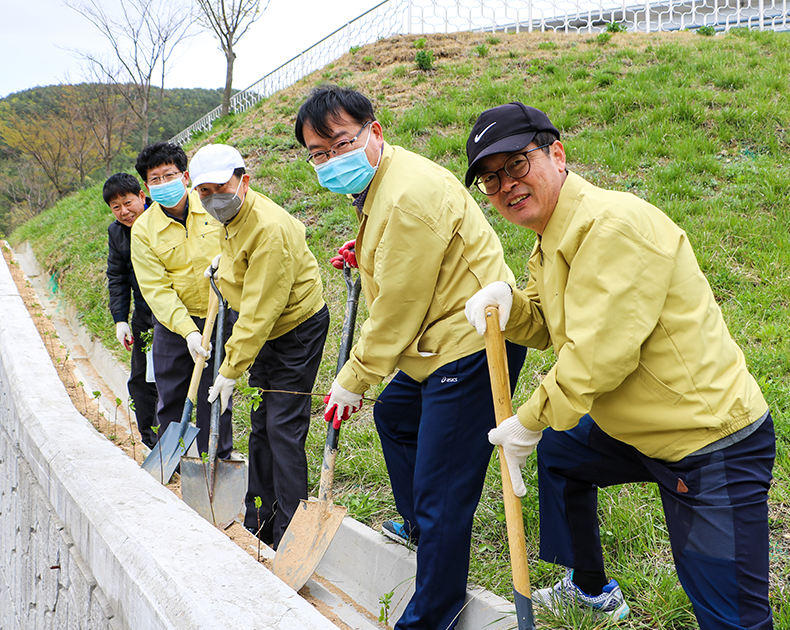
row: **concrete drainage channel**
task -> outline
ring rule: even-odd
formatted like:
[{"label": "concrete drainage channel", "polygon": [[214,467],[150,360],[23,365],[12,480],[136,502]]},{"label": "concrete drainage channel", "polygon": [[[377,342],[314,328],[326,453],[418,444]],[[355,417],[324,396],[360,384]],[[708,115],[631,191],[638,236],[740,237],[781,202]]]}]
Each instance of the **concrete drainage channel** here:
[{"label": "concrete drainage channel", "polygon": [[[400,617],[413,592],[416,569],[416,553],[402,546],[388,541],[378,533],[347,516],[312,579],[305,585],[311,597],[318,601],[316,608],[323,612],[325,607],[348,627],[357,630],[375,630],[386,626],[377,622],[382,608],[382,599],[389,594],[388,620],[391,626]],[[129,374],[99,342],[93,340],[88,332],[79,325],[75,309],[58,301],[49,291],[49,277],[41,270],[29,245],[25,243],[15,249],[16,257],[37,293],[41,303],[54,325],[62,342],[70,351],[86,390],[103,392],[100,402],[107,414],[116,413],[116,399],[127,401],[126,381]],[[503,630],[517,627],[513,604],[481,588],[469,588],[467,602],[456,627],[460,630]],[[274,558],[274,551],[263,545],[261,556]]]}]

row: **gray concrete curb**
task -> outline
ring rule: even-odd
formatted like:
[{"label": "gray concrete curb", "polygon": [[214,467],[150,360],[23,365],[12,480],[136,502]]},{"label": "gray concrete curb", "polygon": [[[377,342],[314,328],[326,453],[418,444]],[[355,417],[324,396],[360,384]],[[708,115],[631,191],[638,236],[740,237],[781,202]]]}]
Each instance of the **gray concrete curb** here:
[{"label": "gray concrete curb", "polygon": [[93,429],[89,422],[74,409],[64,390],[4,262],[0,267],[0,361],[9,383],[3,394],[11,420],[5,430],[14,438],[44,492],[104,594],[119,626],[131,629],[213,629],[222,627],[284,630],[337,628],[304,600],[161,485]]},{"label": "gray concrete curb", "polygon": [[[414,578],[416,574],[416,554],[402,545],[387,540],[381,534],[350,518],[346,517],[315,573],[342,591],[371,616],[377,619],[381,607],[380,598],[391,592],[390,625],[401,616],[414,590]],[[59,334],[68,347],[70,342],[66,337],[70,336],[86,350],[87,357],[117,397],[126,400],[126,382],[128,374],[98,340],[93,340],[85,329],[80,325],[74,308],[50,302],[49,309],[61,313],[61,317],[52,317]],[[505,630],[516,627],[515,610],[512,603],[481,588],[470,588],[467,593],[467,602],[457,625],[457,630]],[[356,630],[369,630],[380,627],[326,588],[318,578],[307,582],[311,595],[322,601],[343,621]],[[46,302],[47,277],[41,271],[30,246],[26,242],[14,250],[24,271],[29,275],[42,303]],[[274,558],[273,552],[263,545],[261,556]]]}]

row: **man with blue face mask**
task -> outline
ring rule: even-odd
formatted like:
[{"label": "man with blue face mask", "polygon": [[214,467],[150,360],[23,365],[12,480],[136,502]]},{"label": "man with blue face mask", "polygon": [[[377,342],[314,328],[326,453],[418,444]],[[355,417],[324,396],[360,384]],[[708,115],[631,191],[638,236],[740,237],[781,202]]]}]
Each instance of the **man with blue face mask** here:
[{"label": "man with blue face mask", "polygon": [[[266,390],[308,392],[313,389],[329,324],[329,313],[322,296],[323,290],[317,263],[305,242],[305,226],[268,198],[251,189],[242,156],[235,148],[221,143],[202,147],[192,158],[190,166],[193,187],[206,211],[223,224],[222,253],[215,261],[220,288],[231,307],[240,313],[232,334],[225,344],[226,354],[209,397],[210,402],[219,397],[224,408],[238,378],[249,368],[249,385]],[[307,463],[304,449],[310,421],[311,399],[305,396],[270,391],[262,394],[262,402],[250,412],[251,430],[249,441],[249,477],[244,525],[264,542],[276,549],[301,499],[307,499]],[[255,507],[255,497],[261,497],[261,509]]]},{"label": "man with blue face mask", "polygon": [[[205,357],[209,354],[201,347],[202,330],[207,312],[210,286],[203,274],[206,267],[220,251],[221,225],[210,217],[203,208],[196,193],[187,194],[186,184],[189,180],[186,154],[179,146],[165,142],[158,142],[147,147],[137,156],[136,168],[154,202],[133,224],[131,236],[131,253],[133,266],[142,293],[154,316],[153,360],[159,399],[157,407],[158,437],[162,436],[171,422],[180,422],[194,364],[199,354]],[[212,371],[207,369],[202,375],[198,393],[196,416],[199,429],[197,440],[199,452],[207,452],[210,420],[210,407],[206,400],[212,380]],[[229,409],[221,416],[218,456],[228,458],[232,449],[231,413]]]},{"label": "man with blue face mask", "polygon": [[[324,418],[337,426],[360,408],[364,391],[396,372],[374,406],[373,413],[402,523],[387,521],[381,530],[391,539],[418,545],[415,593],[395,627],[399,630],[454,629],[465,599],[473,514],[479,501],[492,449],[486,435],[496,424],[483,340],[465,322],[464,303],[493,277],[503,281],[514,276],[505,263],[501,244],[479,207],[458,180],[445,169],[405,149],[386,143],[369,99],[356,91],[329,86],[316,89],[299,110],[295,130],[297,140],[307,149],[320,183],[332,191],[352,195],[360,224],[354,249],[369,313],[349,360],[332,383]],[[527,350],[508,344],[510,383],[515,384]]]}]

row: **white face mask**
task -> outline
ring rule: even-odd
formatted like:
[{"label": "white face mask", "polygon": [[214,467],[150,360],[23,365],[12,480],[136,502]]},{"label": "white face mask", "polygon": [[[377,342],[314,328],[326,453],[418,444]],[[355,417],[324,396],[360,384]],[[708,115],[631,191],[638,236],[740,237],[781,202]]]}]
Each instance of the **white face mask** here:
[{"label": "white face mask", "polygon": [[238,213],[242,204],[242,200],[237,196],[243,179],[241,177],[235,193],[215,193],[201,199],[201,203],[205,210],[219,222],[225,224],[230,222]]}]

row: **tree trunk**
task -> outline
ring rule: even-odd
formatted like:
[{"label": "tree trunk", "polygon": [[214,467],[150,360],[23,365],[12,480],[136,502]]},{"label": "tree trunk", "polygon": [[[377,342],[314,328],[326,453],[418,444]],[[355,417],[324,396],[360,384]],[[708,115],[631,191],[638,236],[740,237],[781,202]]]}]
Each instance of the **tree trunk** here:
[{"label": "tree trunk", "polygon": [[233,67],[236,56],[231,47],[229,47],[226,52],[227,67],[226,74],[226,79],[222,102],[221,116],[227,116],[230,109],[230,102],[232,89],[233,73]]}]

